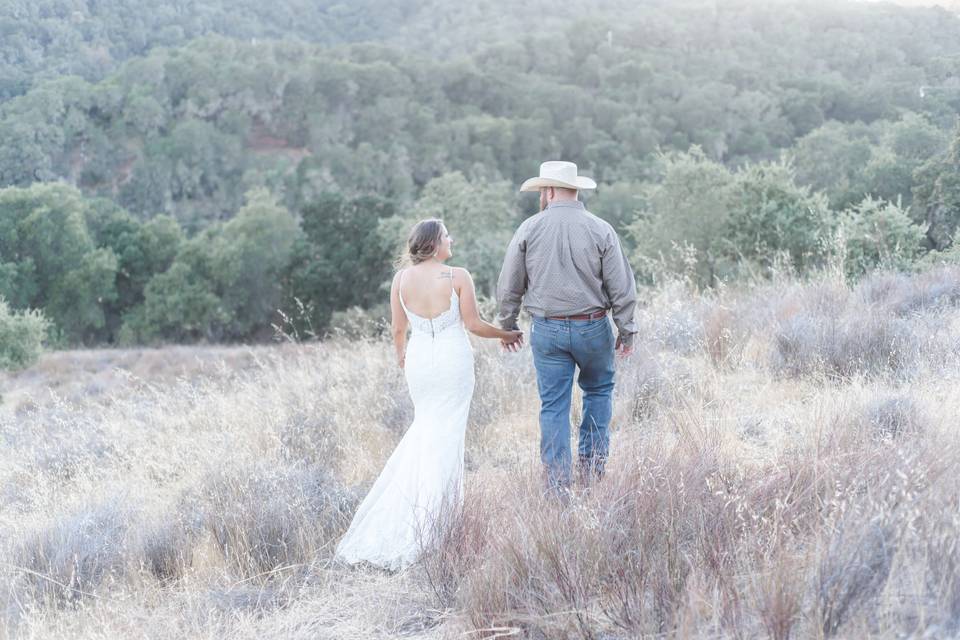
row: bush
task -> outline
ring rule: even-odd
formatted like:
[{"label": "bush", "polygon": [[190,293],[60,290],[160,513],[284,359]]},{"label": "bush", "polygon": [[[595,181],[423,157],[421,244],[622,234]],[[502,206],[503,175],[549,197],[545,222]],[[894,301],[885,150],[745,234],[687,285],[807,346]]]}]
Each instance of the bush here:
[{"label": "bush", "polygon": [[49,326],[49,322],[39,310],[11,311],[6,301],[0,298],[0,369],[17,369],[27,367],[36,361],[41,351],[43,340]]},{"label": "bush", "polygon": [[790,318],[780,322],[774,336],[773,369],[782,375],[797,377],[820,374],[840,379],[848,379],[857,375],[877,376],[887,374],[902,376],[916,364],[920,355],[919,339],[908,321],[887,316],[863,317],[855,315],[839,318],[806,313],[799,313]]},{"label": "bush", "polygon": [[960,305],[960,266],[945,265],[914,276],[885,272],[872,273],[861,280],[855,291],[866,304],[883,306],[898,317],[914,317],[920,314],[947,311]]},{"label": "bush", "polygon": [[36,531],[14,550],[11,559],[15,565],[25,569],[21,595],[34,597],[42,601],[55,603],[76,602],[84,597],[94,595],[98,588],[128,573],[130,568],[129,534],[131,514],[114,501],[89,506]]},{"label": "bush", "polygon": [[928,430],[928,418],[917,402],[907,395],[895,395],[875,399],[864,407],[863,419],[869,429],[876,437],[885,438],[894,438],[911,435],[921,434]]},{"label": "bush", "polygon": [[733,171],[706,156],[699,147],[694,146],[686,153],[675,153],[659,157],[658,180],[641,193],[638,218],[626,228],[629,244],[635,246],[633,261],[642,280],[653,281],[657,273],[647,265],[660,261],[669,273],[689,273],[697,284],[711,286],[734,277],[742,270],[759,267],[765,270],[773,269],[785,258],[798,273],[806,273],[819,266],[824,256],[823,241],[832,229],[832,215],[825,196],[797,183],[792,166],[783,162],[752,165]]},{"label": "bush", "polygon": [[921,252],[924,233],[922,226],[913,223],[905,211],[897,205],[868,197],[858,204],[847,209],[841,215],[845,247],[845,263],[848,276],[857,277],[879,266],[896,270],[907,270]]},{"label": "bush", "polygon": [[792,167],[783,163],[769,163],[745,167],[736,174],[736,182],[732,191],[729,224],[724,230],[724,236],[733,250],[743,258],[768,266],[775,264],[778,254],[787,253],[792,266],[800,273],[805,273],[822,264],[823,252],[822,240],[832,230],[832,216],[826,197],[803,186],[798,185]]},{"label": "bush", "polygon": [[380,304],[369,309],[365,309],[358,306],[354,306],[344,310],[336,311],[332,314],[328,331],[328,335],[341,336],[352,340],[378,337],[388,332],[390,321],[390,309],[388,304]]},{"label": "bush", "polygon": [[308,563],[344,531],[358,503],[353,494],[341,488],[334,478],[318,465],[291,467],[279,470],[265,467],[225,470],[212,475],[203,488],[200,501],[204,525],[212,534],[227,564],[241,574],[250,577],[294,564]]}]

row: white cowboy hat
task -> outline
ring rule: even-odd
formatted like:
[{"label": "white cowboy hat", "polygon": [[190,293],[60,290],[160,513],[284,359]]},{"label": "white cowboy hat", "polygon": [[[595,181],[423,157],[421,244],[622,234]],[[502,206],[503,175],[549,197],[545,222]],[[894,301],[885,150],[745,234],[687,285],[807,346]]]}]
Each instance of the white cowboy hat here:
[{"label": "white cowboy hat", "polygon": [[572,189],[593,189],[597,186],[595,181],[587,177],[577,175],[577,165],[571,162],[561,161],[548,161],[540,164],[540,175],[525,181],[521,186],[520,191],[537,191],[541,188],[548,187],[560,187]]}]

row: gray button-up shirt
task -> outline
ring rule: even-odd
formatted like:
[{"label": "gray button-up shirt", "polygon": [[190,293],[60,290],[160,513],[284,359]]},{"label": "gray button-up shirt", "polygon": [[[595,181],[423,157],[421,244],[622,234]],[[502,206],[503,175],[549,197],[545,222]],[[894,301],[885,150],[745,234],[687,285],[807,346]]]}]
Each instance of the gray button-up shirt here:
[{"label": "gray button-up shirt", "polygon": [[516,231],[508,247],[498,282],[497,295],[499,307],[498,321],[504,329],[515,329],[522,302],[527,311],[533,316],[564,316],[585,314],[612,308],[614,321],[624,344],[630,344],[637,329],[634,317],[636,302],[636,287],[634,274],[624,254],[618,237],[611,225],[587,211],[581,201],[561,201],[551,203],[545,210],[525,220]]}]

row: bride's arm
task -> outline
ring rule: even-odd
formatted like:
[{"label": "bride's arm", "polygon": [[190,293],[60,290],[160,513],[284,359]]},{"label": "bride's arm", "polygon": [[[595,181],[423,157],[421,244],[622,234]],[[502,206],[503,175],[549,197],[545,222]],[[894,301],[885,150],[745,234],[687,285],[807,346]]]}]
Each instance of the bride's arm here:
[{"label": "bride's arm", "polygon": [[509,344],[521,339],[522,333],[518,331],[509,331],[501,329],[485,321],[480,317],[477,302],[474,282],[468,271],[458,267],[455,271],[457,280],[460,286],[460,308],[461,316],[468,331],[480,337],[487,338],[497,338]]},{"label": "bride's arm", "polygon": [[408,319],[402,307],[399,296],[399,285],[400,273],[398,272],[394,277],[391,287],[391,328],[398,364],[402,369],[404,367],[405,353],[408,324]]}]

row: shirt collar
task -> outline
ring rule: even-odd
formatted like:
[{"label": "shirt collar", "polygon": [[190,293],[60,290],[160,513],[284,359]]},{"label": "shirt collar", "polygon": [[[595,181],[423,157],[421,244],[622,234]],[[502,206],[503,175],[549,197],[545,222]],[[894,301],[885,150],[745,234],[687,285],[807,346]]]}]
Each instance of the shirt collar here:
[{"label": "shirt collar", "polygon": [[574,208],[581,209],[585,209],[583,202],[577,200],[572,201],[555,201],[549,204],[545,210],[560,207]]}]

